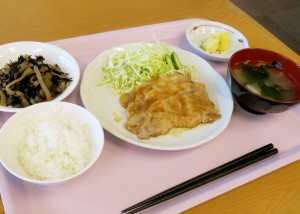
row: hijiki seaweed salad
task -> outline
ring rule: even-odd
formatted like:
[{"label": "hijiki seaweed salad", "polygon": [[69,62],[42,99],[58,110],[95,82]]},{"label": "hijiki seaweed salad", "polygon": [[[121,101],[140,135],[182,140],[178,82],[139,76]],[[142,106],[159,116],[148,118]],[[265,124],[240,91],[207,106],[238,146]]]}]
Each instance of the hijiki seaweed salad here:
[{"label": "hijiki seaweed salad", "polygon": [[38,103],[46,101],[51,101],[64,91],[69,85],[72,80],[67,73],[63,72],[57,64],[51,65],[43,62],[46,60],[43,56],[39,55],[34,58],[30,55],[20,55],[16,61],[11,61],[2,68],[0,70],[0,106],[10,106],[16,108],[21,108]]}]

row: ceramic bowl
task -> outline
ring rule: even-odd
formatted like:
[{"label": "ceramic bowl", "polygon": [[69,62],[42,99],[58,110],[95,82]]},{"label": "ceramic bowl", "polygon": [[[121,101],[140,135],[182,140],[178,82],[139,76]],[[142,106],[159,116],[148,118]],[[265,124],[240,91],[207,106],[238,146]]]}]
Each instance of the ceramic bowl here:
[{"label": "ceramic bowl", "polygon": [[[62,71],[66,72],[72,79],[72,81],[68,87],[59,95],[52,100],[56,101],[60,101],[64,99],[73,92],[77,85],[79,81],[80,77],[80,70],[78,64],[72,55],[63,49],[53,45],[46,43],[30,41],[24,41],[22,42],[18,42],[6,44],[0,46],[0,68],[2,68],[11,61],[16,61],[20,55],[24,55],[26,54],[30,55],[34,58],[38,55],[42,55],[45,59],[44,63],[51,64],[56,64],[60,67]],[[23,108],[17,108],[6,106],[0,106],[0,111],[9,112],[16,112],[21,110]]]},{"label": "ceramic bowl", "polygon": [[[195,23],[188,26],[186,32],[186,37],[188,42],[192,48],[198,55],[207,60],[216,61],[228,61],[232,54],[241,49],[249,47],[248,42],[244,35],[237,30],[232,27],[225,24],[211,21],[204,21]],[[201,46],[204,41],[209,38],[214,34],[222,33],[225,32],[230,32],[230,41],[228,49],[225,51],[220,52],[220,51],[211,54],[203,50]]]},{"label": "ceramic bowl", "polygon": [[[300,103],[300,66],[290,59],[278,53],[268,50],[256,48],[248,48],[239,51],[232,55],[229,61],[228,66],[227,73],[228,83],[230,87],[231,91],[235,98],[238,104],[247,111],[255,114],[278,113],[285,111],[291,108]],[[288,79],[294,83],[293,91],[295,95],[291,100],[286,100],[284,101],[266,97],[267,96],[261,94],[258,90],[249,89],[245,84],[243,84],[233,71],[237,64],[249,61],[258,61],[270,65],[277,68],[280,75],[284,74]],[[279,96],[281,92],[276,92],[274,96]],[[282,78],[279,78],[279,83],[284,81]]]},{"label": "ceramic bowl", "polygon": [[[13,175],[24,181],[37,184],[53,184],[70,180],[81,175],[93,166],[100,156],[104,143],[104,139],[103,128],[96,118],[88,111],[83,107],[70,103],[59,101],[61,102],[46,102],[37,104],[27,107],[11,116],[3,126],[0,131],[0,159],[3,166]],[[23,155],[27,155],[26,161],[21,162]],[[57,131],[57,127],[63,130],[71,130],[70,132],[62,131]],[[65,170],[56,170],[60,167],[66,167]],[[72,169],[72,173],[69,173],[66,168]],[[73,166],[81,166],[73,170]],[[48,175],[41,179],[40,175]],[[74,134],[75,131],[82,134]],[[83,147],[85,152],[81,153]],[[62,133],[65,137],[61,138]],[[84,163],[79,161],[85,160]],[[37,129],[40,132],[36,133]],[[23,146],[26,142],[26,147]]]}]

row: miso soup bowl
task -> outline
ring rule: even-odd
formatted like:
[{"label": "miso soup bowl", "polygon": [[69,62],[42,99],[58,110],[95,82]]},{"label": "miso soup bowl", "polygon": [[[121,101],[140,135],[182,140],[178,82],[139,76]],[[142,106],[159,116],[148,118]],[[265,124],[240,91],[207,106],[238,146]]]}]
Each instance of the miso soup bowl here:
[{"label": "miso soup bowl", "polygon": [[[229,60],[227,71],[227,78],[230,89],[237,102],[243,109],[247,111],[255,114],[278,113],[283,112],[291,108],[300,103],[300,66],[296,63],[290,59],[278,53],[268,50],[256,48],[248,48],[238,51],[233,54]],[[238,63],[249,61],[258,61],[269,64],[276,62],[276,67],[280,69],[282,72],[296,83],[296,94],[298,95],[296,99],[287,101],[279,101],[268,98],[261,95],[249,89],[238,80],[233,72],[233,69],[236,65]]]}]

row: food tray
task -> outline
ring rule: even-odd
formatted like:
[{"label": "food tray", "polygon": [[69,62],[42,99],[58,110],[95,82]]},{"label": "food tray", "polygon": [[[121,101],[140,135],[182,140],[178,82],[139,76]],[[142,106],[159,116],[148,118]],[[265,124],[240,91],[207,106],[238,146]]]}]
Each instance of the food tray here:
[{"label": "food tray", "polygon": [[[237,187],[299,159],[300,153],[299,129],[300,125],[300,106],[281,114],[254,115],[246,112],[237,105],[235,106],[231,121],[223,133],[209,142],[195,148],[178,151],[158,151],[132,145],[117,138],[105,131],[105,143],[102,155],[93,167],[83,175],[69,182],[48,186],[29,184],[18,179],[5,170],[1,164],[0,169],[0,190],[5,209],[7,214],[29,213],[33,214],[86,213],[92,214],[105,213],[119,213],[123,209],[146,198],[231,160],[250,151],[269,143],[273,143],[280,151],[279,155],[190,192],[150,209],[143,213],[177,213],[199,204]],[[185,37],[185,30],[189,24],[200,21],[199,19],[182,20],[96,34],[50,42],[72,53],[78,62],[82,73],[89,63],[100,53],[109,48],[127,43],[160,41],[192,52]],[[82,105],[78,86],[75,90],[65,101]],[[210,63],[225,79],[227,63]],[[13,114],[0,112],[0,127]]]}]

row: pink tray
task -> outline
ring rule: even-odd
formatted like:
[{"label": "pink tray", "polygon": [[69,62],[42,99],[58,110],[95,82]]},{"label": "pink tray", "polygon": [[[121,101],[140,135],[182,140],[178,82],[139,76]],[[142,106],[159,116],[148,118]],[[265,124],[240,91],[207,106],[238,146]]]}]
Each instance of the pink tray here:
[{"label": "pink tray", "polygon": [[[269,143],[273,143],[280,151],[279,155],[268,160],[190,192],[150,209],[146,213],[178,213],[219,195],[299,159],[300,153],[299,131],[300,125],[300,106],[281,114],[274,114],[260,116],[251,114],[244,111],[236,104],[231,122],[224,132],[213,140],[196,148],[180,151],[158,151],[138,147],[125,142],[115,137],[109,133],[105,131],[105,144],[103,152],[97,163],[91,169],[81,176],[71,181],[57,185],[47,186],[34,185],[22,181],[14,177],[0,165],[0,186],[2,198],[6,212],[10,214],[28,213],[32,214],[85,213],[93,214],[104,213],[119,213],[123,209],[139,201],[224,163],[250,151]],[[51,43],[65,49],[75,57],[79,64],[82,72],[85,68],[98,54],[106,49],[126,43],[139,42],[150,42],[156,39],[192,52],[185,38],[185,29],[189,24],[199,21],[198,19],[188,19],[121,30],[55,41]],[[210,63],[225,79],[227,63],[214,63]],[[78,88],[65,100],[82,105]],[[13,114],[9,113],[0,113],[0,126]]]}]

